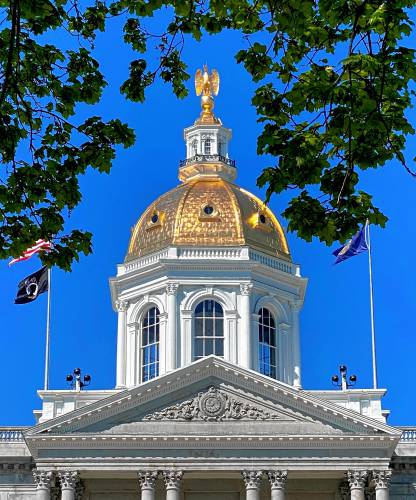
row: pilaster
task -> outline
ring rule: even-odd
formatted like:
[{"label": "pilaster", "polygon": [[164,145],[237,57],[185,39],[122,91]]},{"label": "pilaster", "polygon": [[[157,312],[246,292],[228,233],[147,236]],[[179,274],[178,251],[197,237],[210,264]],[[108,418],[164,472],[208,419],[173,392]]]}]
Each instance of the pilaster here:
[{"label": "pilaster", "polygon": [[238,353],[239,365],[249,369],[253,368],[253,345],[252,332],[251,309],[251,292],[253,285],[250,283],[240,283],[240,293],[241,297],[240,304],[240,331],[238,332],[238,336],[242,341],[238,343]]},{"label": "pilaster", "polygon": [[300,337],[299,314],[303,304],[301,300],[297,300],[291,303],[292,319],[292,335],[293,357],[293,386],[296,388],[301,388],[301,356]]},{"label": "pilaster", "polygon": [[178,367],[178,362],[177,355],[178,351],[177,330],[177,292],[179,285],[176,283],[169,283],[166,285],[167,303],[167,323],[166,346],[166,372],[170,372]]},{"label": "pilaster", "polygon": [[116,383],[116,388],[126,388],[126,349],[127,341],[126,318],[127,311],[129,304],[127,301],[119,300],[115,300],[115,306],[118,312],[118,321],[117,344],[117,360]]}]

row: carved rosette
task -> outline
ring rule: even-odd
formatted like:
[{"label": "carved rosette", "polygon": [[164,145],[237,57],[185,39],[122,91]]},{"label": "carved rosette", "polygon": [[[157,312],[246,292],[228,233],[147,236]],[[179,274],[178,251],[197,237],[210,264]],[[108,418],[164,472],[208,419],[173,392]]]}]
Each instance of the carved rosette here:
[{"label": "carved rosette", "polygon": [[139,471],[138,474],[138,478],[139,484],[142,490],[147,489],[154,489],[158,476],[158,472],[156,471]]},{"label": "carved rosette", "polygon": [[160,420],[171,420],[188,421],[197,420],[212,421],[235,420],[278,420],[282,418],[277,414],[268,412],[263,409],[242,401],[230,397],[224,392],[214,387],[210,387],[208,391],[199,393],[197,397],[149,414],[144,416],[143,420],[155,421]]},{"label": "carved rosette", "polygon": [[350,470],[346,473],[347,475],[347,479],[351,490],[357,489],[364,490],[364,489],[368,475],[368,472],[365,470]]},{"label": "carved rosette", "polygon": [[211,386],[206,394],[199,394],[199,408],[203,419],[209,421],[213,421],[217,420],[223,416],[229,405],[228,397],[220,391]]},{"label": "carved rosette", "polygon": [[378,489],[388,489],[391,478],[392,472],[391,470],[376,470],[372,472],[372,477],[374,481],[375,488]]},{"label": "carved rosette", "polygon": [[261,485],[262,477],[262,471],[242,471],[242,474],[246,489],[259,489]]},{"label": "carved rosette", "polygon": [[166,286],[166,293],[169,295],[175,295],[178,289],[179,285],[176,283],[168,283]]},{"label": "carved rosette", "polygon": [[79,473],[76,471],[63,471],[58,473],[58,476],[61,484],[61,488],[64,489],[75,489],[79,480]]},{"label": "carved rosette", "polygon": [[268,471],[267,473],[271,488],[272,489],[277,489],[284,490],[287,477],[288,474],[286,470],[275,470],[271,471]]},{"label": "carved rosette", "polygon": [[165,480],[166,489],[179,489],[181,486],[181,484],[183,476],[183,472],[182,471],[174,470],[165,470],[167,471],[163,471],[164,480]]},{"label": "carved rosette", "polygon": [[129,304],[128,301],[118,300],[115,301],[115,306],[118,312],[126,312],[128,308]]},{"label": "carved rosette", "polygon": [[240,286],[240,294],[244,296],[246,296],[250,295],[253,285],[250,283],[241,283]]},{"label": "carved rosette", "polygon": [[36,469],[35,468],[32,472],[33,474],[34,480],[38,489],[49,489],[51,486],[52,482],[54,478],[54,475],[52,471],[40,471]]}]

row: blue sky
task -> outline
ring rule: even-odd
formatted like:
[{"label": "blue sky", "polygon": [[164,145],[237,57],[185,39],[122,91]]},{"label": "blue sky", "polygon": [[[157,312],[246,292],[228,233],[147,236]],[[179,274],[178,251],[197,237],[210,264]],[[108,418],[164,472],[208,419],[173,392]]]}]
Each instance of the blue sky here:
[{"label": "blue sky", "polygon": [[[71,273],[53,269],[52,305],[51,389],[67,388],[64,376],[78,366],[92,376],[91,389],[113,388],[115,384],[116,315],[111,309],[108,278],[115,275],[116,265],[124,260],[131,228],[144,210],[156,197],[177,185],[178,161],[184,158],[183,128],[192,124],[199,113],[199,99],[193,93],[193,79],[189,81],[190,96],[181,102],[174,97],[169,86],[157,82],[149,91],[144,105],[128,103],[118,92],[119,85],[125,80],[131,53],[121,42],[119,21],[114,21],[111,30],[97,39],[95,54],[109,83],[100,105],[88,109],[80,108],[79,115],[99,114],[107,119],[118,116],[137,131],[137,143],[133,148],[119,151],[110,176],[89,172],[81,181],[84,201],[71,217],[67,226],[91,230],[94,235],[94,254],[75,264]],[[362,186],[374,194],[375,202],[389,217],[387,228],[372,230],[379,384],[388,390],[382,406],[391,410],[390,423],[394,425],[416,425],[415,410],[416,391],[413,376],[415,349],[416,284],[414,258],[415,236],[415,182],[397,163],[390,163],[378,172],[366,172]],[[331,389],[331,377],[343,363],[358,377],[357,388],[371,388],[371,349],[367,257],[363,254],[334,267],[330,248],[318,242],[307,243],[289,234],[288,239],[293,258],[309,281],[301,322],[303,385],[305,389]],[[18,281],[40,267],[37,257],[9,268],[6,261],[0,265],[0,309],[2,340],[3,403],[0,425],[28,425],[35,422],[31,411],[41,406],[36,391],[43,387],[46,294],[30,305],[16,306],[13,301]],[[188,39],[183,54],[191,74],[205,62],[218,69],[221,77],[220,94],[216,100],[215,112],[233,132],[230,151],[238,166],[238,184],[262,197],[265,193],[256,189],[256,179],[262,169],[270,164],[267,158],[256,156],[256,139],[261,129],[251,102],[254,87],[244,69],[235,63],[234,54],[246,44],[237,33],[206,37],[200,44]],[[273,196],[270,206],[278,216],[284,210],[287,196]],[[416,148],[412,138],[407,146],[410,153]]]}]

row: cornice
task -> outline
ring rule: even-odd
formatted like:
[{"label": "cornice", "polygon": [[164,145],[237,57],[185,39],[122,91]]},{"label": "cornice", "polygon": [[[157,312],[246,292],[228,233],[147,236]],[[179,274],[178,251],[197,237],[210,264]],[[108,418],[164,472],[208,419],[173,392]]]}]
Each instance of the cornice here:
[{"label": "cornice", "polygon": [[217,449],[225,450],[230,449],[274,449],[283,450],[330,449],[346,450],[353,449],[383,449],[395,442],[394,437],[361,435],[351,436],[316,435],[287,435],[283,436],[273,435],[255,436],[251,435],[227,436],[204,435],[196,436],[181,435],[163,436],[157,436],[153,434],[139,436],[135,435],[114,435],[108,434],[102,435],[77,433],[71,434],[47,436],[39,435],[27,437],[27,442],[36,443],[38,449],[120,449],[135,449],[139,446],[143,449]]}]

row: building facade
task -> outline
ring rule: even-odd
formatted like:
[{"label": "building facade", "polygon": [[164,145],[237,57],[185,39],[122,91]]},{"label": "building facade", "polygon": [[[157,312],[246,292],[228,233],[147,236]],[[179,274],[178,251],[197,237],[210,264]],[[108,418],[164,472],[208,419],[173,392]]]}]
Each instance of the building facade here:
[{"label": "building facade", "polygon": [[218,74],[205,71],[197,74],[196,87],[203,103],[200,117],[184,131],[187,158],[179,165],[180,186],[161,196],[145,210],[132,231],[126,258],[110,281],[112,303],[118,315],[116,388],[105,391],[39,391],[43,407],[35,413],[37,424],[27,428],[0,428],[0,500],[37,499],[92,500],[117,499],[168,500],[367,500],[416,499],[416,430],[389,427],[381,403],[385,390],[347,389],[332,391],[302,390],[299,314],[303,304],[307,282],[292,259],[282,227],[270,209],[255,196],[235,184],[236,167],[228,152],[231,133],[213,113],[213,96],[218,90]]}]

